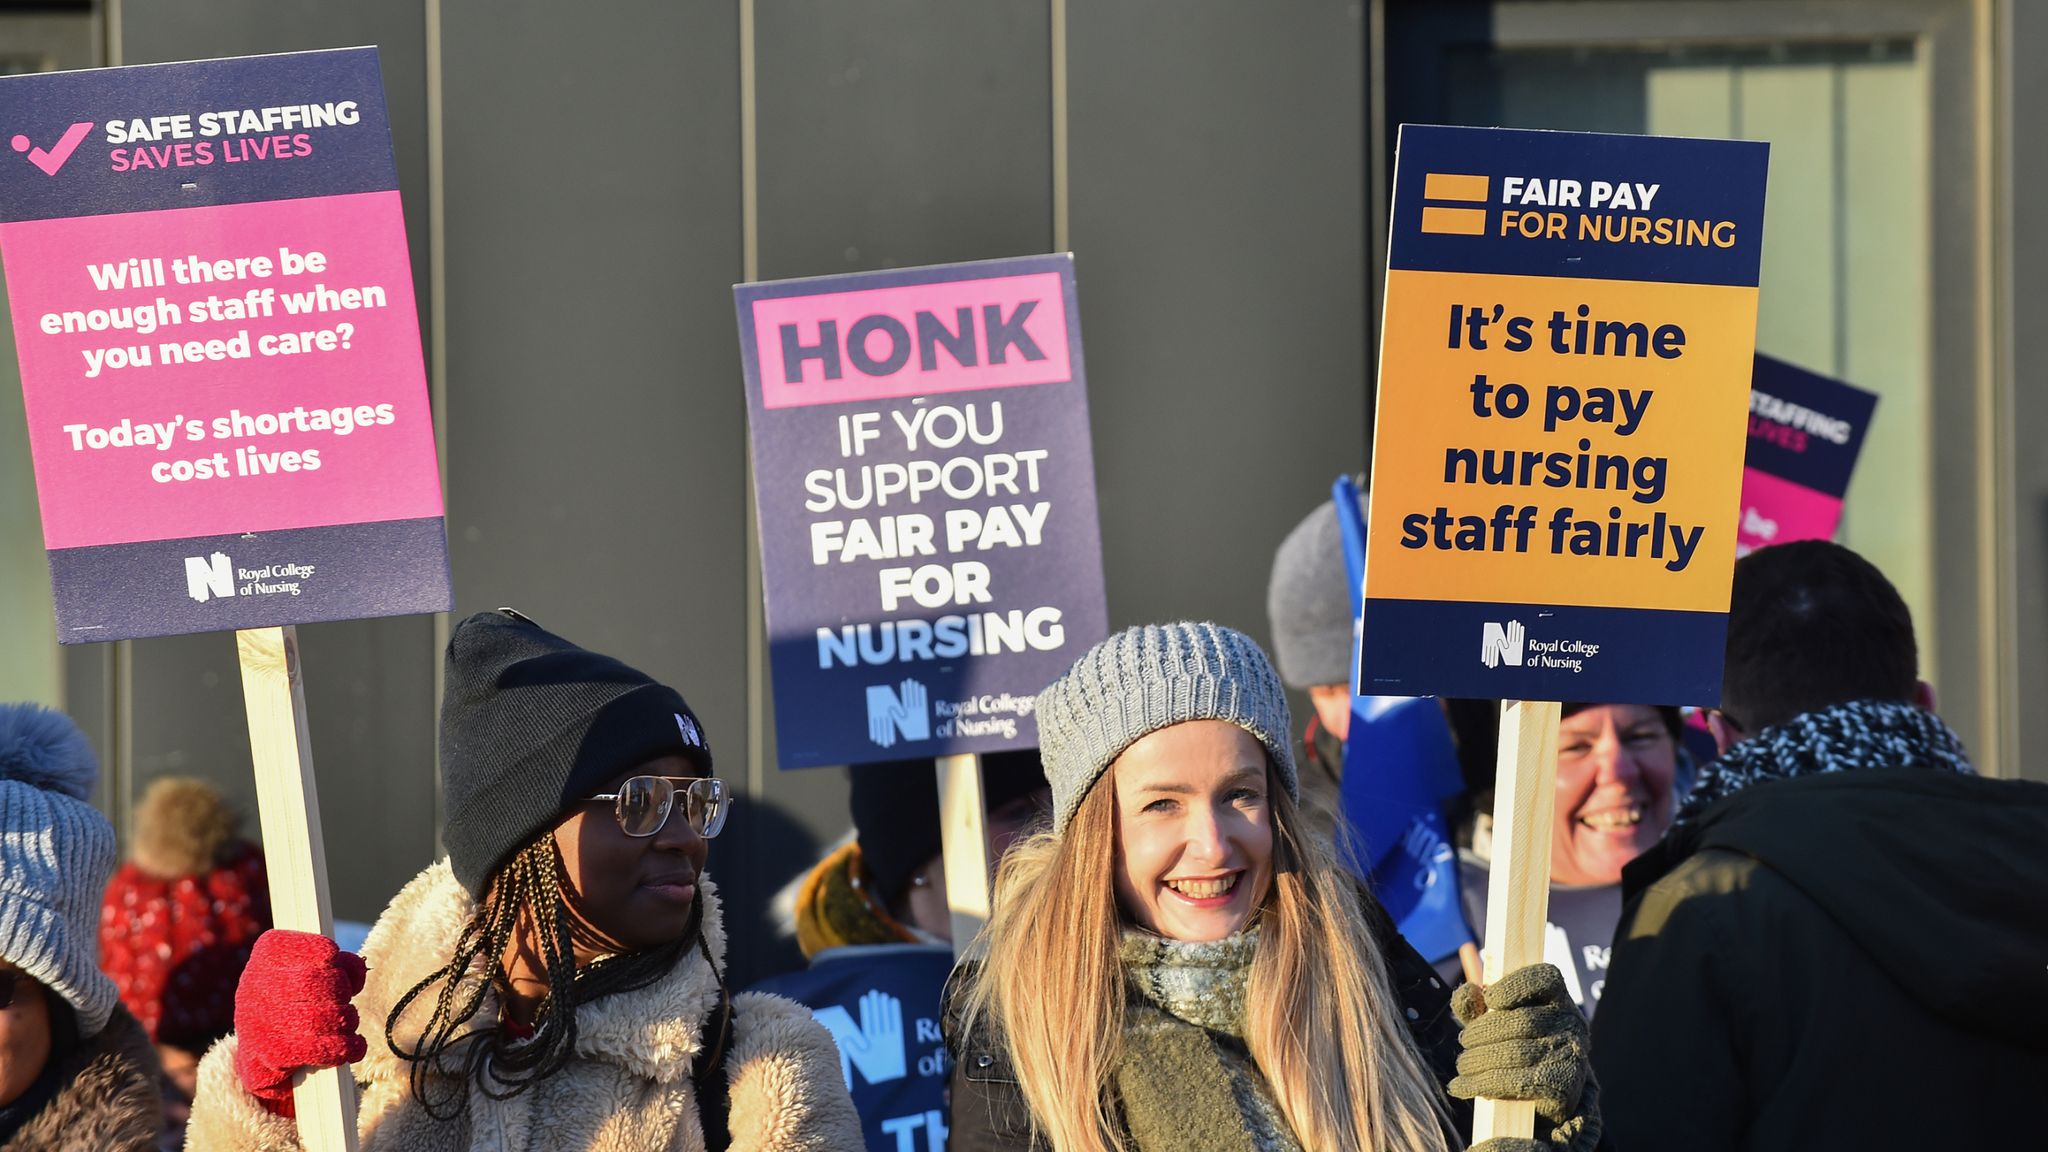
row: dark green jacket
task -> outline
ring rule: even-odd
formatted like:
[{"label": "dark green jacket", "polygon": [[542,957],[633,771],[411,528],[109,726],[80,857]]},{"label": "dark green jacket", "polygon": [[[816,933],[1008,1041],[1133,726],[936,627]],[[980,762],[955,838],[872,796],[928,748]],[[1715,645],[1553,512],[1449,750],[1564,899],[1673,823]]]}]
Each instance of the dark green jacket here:
[{"label": "dark green jacket", "polygon": [[[1022,1090],[1000,1049],[984,1034],[962,1035],[949,998],[945,1019],[946,1040],[956,1062],[952,1078],[949,1152],[1042,1152],[1048,1145],[1032,1139],[1030,1115]],[[1426,1064],[1445,1084],[1455,1072],[1459,1026],[1450,1009],[1450,989],[1399,934],[1375,899],[1361,891],[1361,904],[1389,966],[1393,993]],[[1470,1134],[1471,1104],[1450,1099],[1452,1114],[1463,1134]],[[957,971],[952,989],[957,988],[960,976]]]},{"label": "dark green jacket", "polygon": [[1592,1040],[1609,1138],[1623,1152],[1804,1152],[2048,1147],[2034,1102],[2048,1081],[2048,786],[1902,768],[1821,775],[1757,785],[1723,800],[1624,870],[1624,911]]}]

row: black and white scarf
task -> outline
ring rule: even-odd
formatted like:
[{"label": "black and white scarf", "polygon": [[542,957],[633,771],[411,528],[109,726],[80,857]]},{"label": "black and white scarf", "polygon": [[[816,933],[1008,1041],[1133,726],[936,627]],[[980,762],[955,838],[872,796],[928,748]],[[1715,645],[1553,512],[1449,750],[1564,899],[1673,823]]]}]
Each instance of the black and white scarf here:
[{"label": "black and white scarf", "polygon": [[1763,730],[1701,768],[1675,819],[1689,823],[1711,804],[1753,784],[1824,773],[1877,768],[1913,767],[1969,774],[1974,772],[1960,738],[1936,714],[1907,702],[1860,700],[1806,713]]}]

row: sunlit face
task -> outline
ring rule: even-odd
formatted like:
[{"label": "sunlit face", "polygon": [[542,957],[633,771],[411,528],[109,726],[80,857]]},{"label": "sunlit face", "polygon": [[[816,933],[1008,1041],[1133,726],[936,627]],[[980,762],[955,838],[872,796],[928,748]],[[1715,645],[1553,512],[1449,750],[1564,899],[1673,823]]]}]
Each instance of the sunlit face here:
[{"label": "sunlit face", "polygon": [[[576,895],[571,909],[624,951],[639,951],[674,941],[686,930],[708,853],[708,841],[693,828],[684,811],[684,799],[677,795],[674,808],[659,831],[647,837],[630,837],[620,828],[612,802],[591,802],[579,806],[556,826],[554,835]],[[614,791],[628,776],[639,775],[692,777],[704,775],[697,766],[680,755],[668,755],[638,766],[608,781],[605,791]]]},{"label": "sunlit face", "polygon": [[50,1015],[45,990],[34,980],[24,975],[11,963],[0,959],[0,981],[14,980],[12,1002],[0,1011],[0,1107],[11,1105],[27,1091],[41,1074],[49,1058],[52,1044]]},{"label": "sunlit face", "polygon": [[1116,805],[1115,887],[1121,910],[1129,920],[1163,937],[1190,942],[1221,940],[1241,930],[1263,905],[1271,888],[1274,829],[1266,751],[1257,739],[1238,726],[1217,720],[1194,720],[1152,732],[1129,747],[1110,767]]},{"label": "sunlit face", "polygon": [[1658,710],[1640,705],[1603,705],[1583,709],[1561,720],[1552,849],[1552,882],[1585,885],[1618,883],[1623,865],[1656,843],[1672,823],[1677,747]]}]

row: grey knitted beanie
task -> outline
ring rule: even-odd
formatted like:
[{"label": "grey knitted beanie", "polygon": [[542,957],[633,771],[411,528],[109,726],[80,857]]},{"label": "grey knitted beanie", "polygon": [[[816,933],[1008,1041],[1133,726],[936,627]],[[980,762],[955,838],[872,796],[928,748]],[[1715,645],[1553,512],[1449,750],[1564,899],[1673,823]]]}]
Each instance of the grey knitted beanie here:
[{"label": "grey knitted beanie", "polygon": [[97,760],[81,732],[66,715],[32,703],[0,704],[0,955],[71,1004],[83,1037],[99,1034],[119,1000],[115,984],[97,966],[97,935],[101,900],[116,862],[116,838],[110,823],[87,801],[98,776]]},{"label": "grey knitted beanie", "polygon": [[[1268,615],[1279,670],[1288,685],[1304,690],[1312,686],[1351,682],[1354,624],[1341,534],[1333,500],[1325,500],[1307,515],[1283,541],[1275,553],[1267,594]],[[1361,512],[1367,499],[1361,495]]]},{"label": "grey knitted beanie", "polygon": [[1291,723],[1282,685],[1265,653],[1245,634],[1211,623],[1179,623],[1133,627],[1099,642],[1038,696],[1036,705],[1043,766],[1055,800],[1054,832],[1063,832],[1087,793],[1122,752],[1151,732],[1190,720],[1215,719],[1238,725],[1260,740],[1290,795],[1299,800],[1297,773],[1289,746]]}]

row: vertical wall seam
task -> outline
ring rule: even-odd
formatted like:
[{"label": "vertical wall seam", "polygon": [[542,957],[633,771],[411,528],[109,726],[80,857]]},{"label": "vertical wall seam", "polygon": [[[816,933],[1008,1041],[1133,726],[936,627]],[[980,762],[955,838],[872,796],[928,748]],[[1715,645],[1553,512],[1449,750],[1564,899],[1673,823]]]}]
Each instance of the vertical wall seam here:
[{"label": "vertical wall seam", "polygon": [[[119,846],[124,855],[132,841],[134,765],[133,736],[133,641],[125,640],[112,644],[107,666],[106,741],[109,817],[117,832]],[[125,62],[123,39],[123,0],[105,0],[103,60],[108,67],[119,67]]]},{"label": "vertical wall seam", "polygon": [[1978,249],[1979,446],[1978,471],[1980,560],[1979,605],[1982,729],[1991,746],[1990,769],[1994,775],[2020,776],[2018,725],[2017,570],[2012,375],[2011,191],[2009,187],[2011,135],[2011,6],[2008,0],[1978,0],[1975,12],[1976,45]]},{"label": "vertical wall seam", "polygon": [[1364,425],[1362,429],[1364,468],[1370,474],[1377,413],[1377,394],[1382,334],[1385,267],[1391,244],[1391,224],[1387,200],[1389,183],[1381,145],[1387,129],[1387,94],[1385,80],[1386,0],[1370,0],[1365,9],[1363,56],[1365,109],[1361,155],[1366,208],[1364,290],[1365,317],[1361,326],[1364,336]]},{"label": "vertical wall seam", "polygon": [[1060,252],[1071,251],[1069,183],[1069,143],[1067,21],[1065,0],[1050,0],[1050,67],[1052,134],[1051,174],[1052,178],[1052,221],[1053,251]]},{"label": "vertical wall seam", "polygon": [[1830,119],[1832,126],[1830,145],[1830,179],[1835,209],[1831,214],[1833,277],[1834,283],[1832,328],[1834,333],[1831,374],[1838,379],[1846,379],[1849,360],[1848,257],[1849,230],[1846,174],[1848,170],[1847,111],[1847,72],[1839,62],[1830,66]]},{"label": "vertical wall seam", "polygon": [[[425,0],[423,12],[426,66],[426,112],[428,225],[430,402],[446,523],[449,490],[447,288],[446,261],[444,79],[442,57],[442,14],[440,0]],[[439,711],[445,688],[445,668],[442,658],[452,630],[449,612],[433,615],[430,659],[436,734],[439,729]],[[433,812],[434,858],[444,855],[444,809],[439,738],[433,740]]]},{"label": "vertical wall seam", "polygon": [[[745,588],[747,632],[746,651],[747,787],[749,797],[761,798],[765,791],[766,765],[766,654],[765,619],[760,552],[756,524],[759,513],[752,482],[752,450],[749,436],[743,458]],[[750,283],[759,279],[758,154],[755,0],[740,0],[739,58],[741,129],[742,279]]]}]

